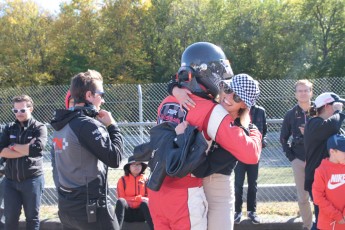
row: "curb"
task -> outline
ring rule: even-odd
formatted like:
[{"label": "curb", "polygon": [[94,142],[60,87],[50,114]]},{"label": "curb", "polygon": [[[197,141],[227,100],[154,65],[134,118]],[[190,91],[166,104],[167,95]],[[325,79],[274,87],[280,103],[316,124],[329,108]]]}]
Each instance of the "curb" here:
[{"label": "curb", "polygon": [[303,225],[301,221],[301,218],[293,217],[280,217],[277,219],[272,220],[272,219],[267,216],[263,220],[262,218],[262,223],[258,224],[254,224],[249,220],[248,219],[244,220],[239,224],[235,224],[234,229],[235,230],[301,230],[303,229]]}]

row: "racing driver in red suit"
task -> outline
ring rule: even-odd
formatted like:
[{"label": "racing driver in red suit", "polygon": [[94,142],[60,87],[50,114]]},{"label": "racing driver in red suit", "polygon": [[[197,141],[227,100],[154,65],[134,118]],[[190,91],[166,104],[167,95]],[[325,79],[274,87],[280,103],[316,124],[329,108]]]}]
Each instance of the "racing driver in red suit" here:
[{"label": "racing driver in red suit", "polygon": [[[181,86],[189,89],[193,93],[189,97],[196,103],[195,107],[189,110],[183,109],[175,97],[171,96],[166,97],[160,105],[158,109],[157,123],[159,124],[166,121],[180,123],[187,120],[190,125],[198,127],[199,131],[202,131],[207,140],[214,140],[226,150],[232,153],[247,156],[242,161],[247,164],[257,164],[261,150],[261,135],[258,130],[242,126],[239,121],[233,120],[226,110],[222,106],[217,104],[213,99],[218,95],[219,89],[219,83],[224,79],[229,78],[233,75],[230,64],[221,48],[211,43],[205,42],[199,42],[193,44],[186,48],[182,55],[181,62],[181,66],[177,74],[178,80]],[[194,230],[207,230],[207,203],[202,185],[202,180],[190,174],[182,178],[172,177],[166,176],[159,191],[150,191],[149,196],[149,206],[154,224],[156,230],[185,230],[190,229]]]}]

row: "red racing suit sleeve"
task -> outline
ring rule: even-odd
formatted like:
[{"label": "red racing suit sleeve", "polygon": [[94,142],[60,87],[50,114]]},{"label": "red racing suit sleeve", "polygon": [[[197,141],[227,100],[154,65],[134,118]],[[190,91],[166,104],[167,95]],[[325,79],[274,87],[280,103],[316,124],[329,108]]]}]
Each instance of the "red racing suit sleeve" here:
[{"label": "red racing suit sleeve", "polygon": [[249,137],[242,128],[234,125],[234,121],[225,109],[220,105],[216,105],[212,110],[209,117],[205,119],[204,127],[203,128],[206,132],[209,137],[228,151],[233,155],[240,161],[247,164],[254,164],[258,163],[260,156],[262,148],[262,135],[258,129],[249,129]]},{"label": "red racing suit sleeve", "polygon": [[314,180],[312,188],[312,191],[314,203],[318,205],[319,207],[323,209],[323,213],[327,213],[329,217],[329,219],[332,219],[338,221],[342,220],[343,218],[342,210],[339,210],[334,207],[331,202],[327,199],[326,195],[327,183],[328,183],[327,178],[324,177],[324,172],[323,174],[321,168],[317,168],[314,175]]},{"label": "red racing suit sleeve", "polygon": [[[188,121],[190,125],[198,127],[198,131],[203,131],[205,138],[209,140],[212,139],[242,162],[248,164],[254,164],[258,163],[262,147],[261,139],[262,140],[261,133],[256,129],[251,129],[248,137],[242,128],[234,125],[234,120],[222,106],[212,101],[198,97],[194,95],[190,95],[190,96],[196,104],[194,108],[188,110],[181,110],[178,101],[172,96],[168,96],[161,104],[158,109],[158,113],[159,115],[158,120],[167,121],[173,121],[178,123],[179,118]],[[178,115],[182,111],[182,114]]]}]

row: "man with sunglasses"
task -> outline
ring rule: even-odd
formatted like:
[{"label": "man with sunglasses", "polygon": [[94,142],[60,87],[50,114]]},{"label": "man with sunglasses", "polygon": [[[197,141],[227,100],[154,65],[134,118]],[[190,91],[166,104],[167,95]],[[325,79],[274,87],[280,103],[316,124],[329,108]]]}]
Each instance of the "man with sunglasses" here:
[{"label": "man with sunglasses", "polygon": [[15,122],[8,124],[4,130],[0,140],[0,156],[6,159],[4,194],[5,214],[5,229],[18,229],[19,219],[22,206],[23,206],[26,219],[26,229],[39,229],[40,225],[39,218],[39,210],[41,202],[41,198],[44,188],[43,163],[43,150],[47,142],[47,130],[46,126],[32,117],[33,105],[33,100],[27,95],[16,96],[12,99],[13,105],[13,112],[16,118]]},{"label": "man with sunglasses", "polygon": [[104,98],[103,79],[99,72],[93,70],[89,70],[78,74],[72,78],[70,89],[71,96],[74,100],[74,106],[69,110],[63,109],[57,110],[51,124],[55,131],[53,135],[53,141],[55,156],[55,162],[58,175],[58,180],[56,183],[58,187],[58,195],[59,217],[64,229],[74,229],[91,230],[95,229],[106,230],[119,230],[119,225],[115,215],[114,207],[109,203],[107,174],[108,170],[108,166],[115,168],[119,167],[123,152],[123,142],[121,133],[115,121],[110,112],[101,109],[101,105],[105,102]]},{"label": "man with sunglasses", "polygon": [[[344,132],[341,128],[343,122],[345,118],[345,114],[341,112],[343,109],[343,103],[345,103],[345,99],[340,98],[338,95],[332,92],[327,92],[319,95],[315,100],[315,107],[317,111],[317,115],[309,120],[306,125],[304,131],[304,145],[306,157],[305,178],[304,189],[309,192],[310,197],[312,198],[312,186],[314,179],[315,170],[324,158],[329,157],[327,149],[327,141],[329,137],[335,134]],[[317,229],[317,224],[319,208],[314,202],[314,205],[315,222],[312,227],[312,229]]]}]

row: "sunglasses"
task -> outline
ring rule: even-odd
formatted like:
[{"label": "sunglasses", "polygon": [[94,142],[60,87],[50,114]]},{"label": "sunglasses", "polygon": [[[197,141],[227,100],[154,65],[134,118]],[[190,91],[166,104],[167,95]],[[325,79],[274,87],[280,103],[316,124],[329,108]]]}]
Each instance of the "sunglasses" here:
[{"label": "sunglasses", "polygon": [[13,108],[12,110],[14,114],[15,114],[19,113],[17,112],[24,113],[31,108],[16,109]]},{"label": "sunglasses", "polygon": [[103,100],[105,96],[105,92],[97,91],[95,91],[94,94],[98,94]]},{"label": "sunglasses", "polygon": [[221,82],[220,85],[220,87],[225,94],[230,94],[234,93],[233,96],[233,100],[237,103],[243,102],[242,101],[242,99],[234,92],[232,88],[229,87],[229,85],[223,82]]}]

